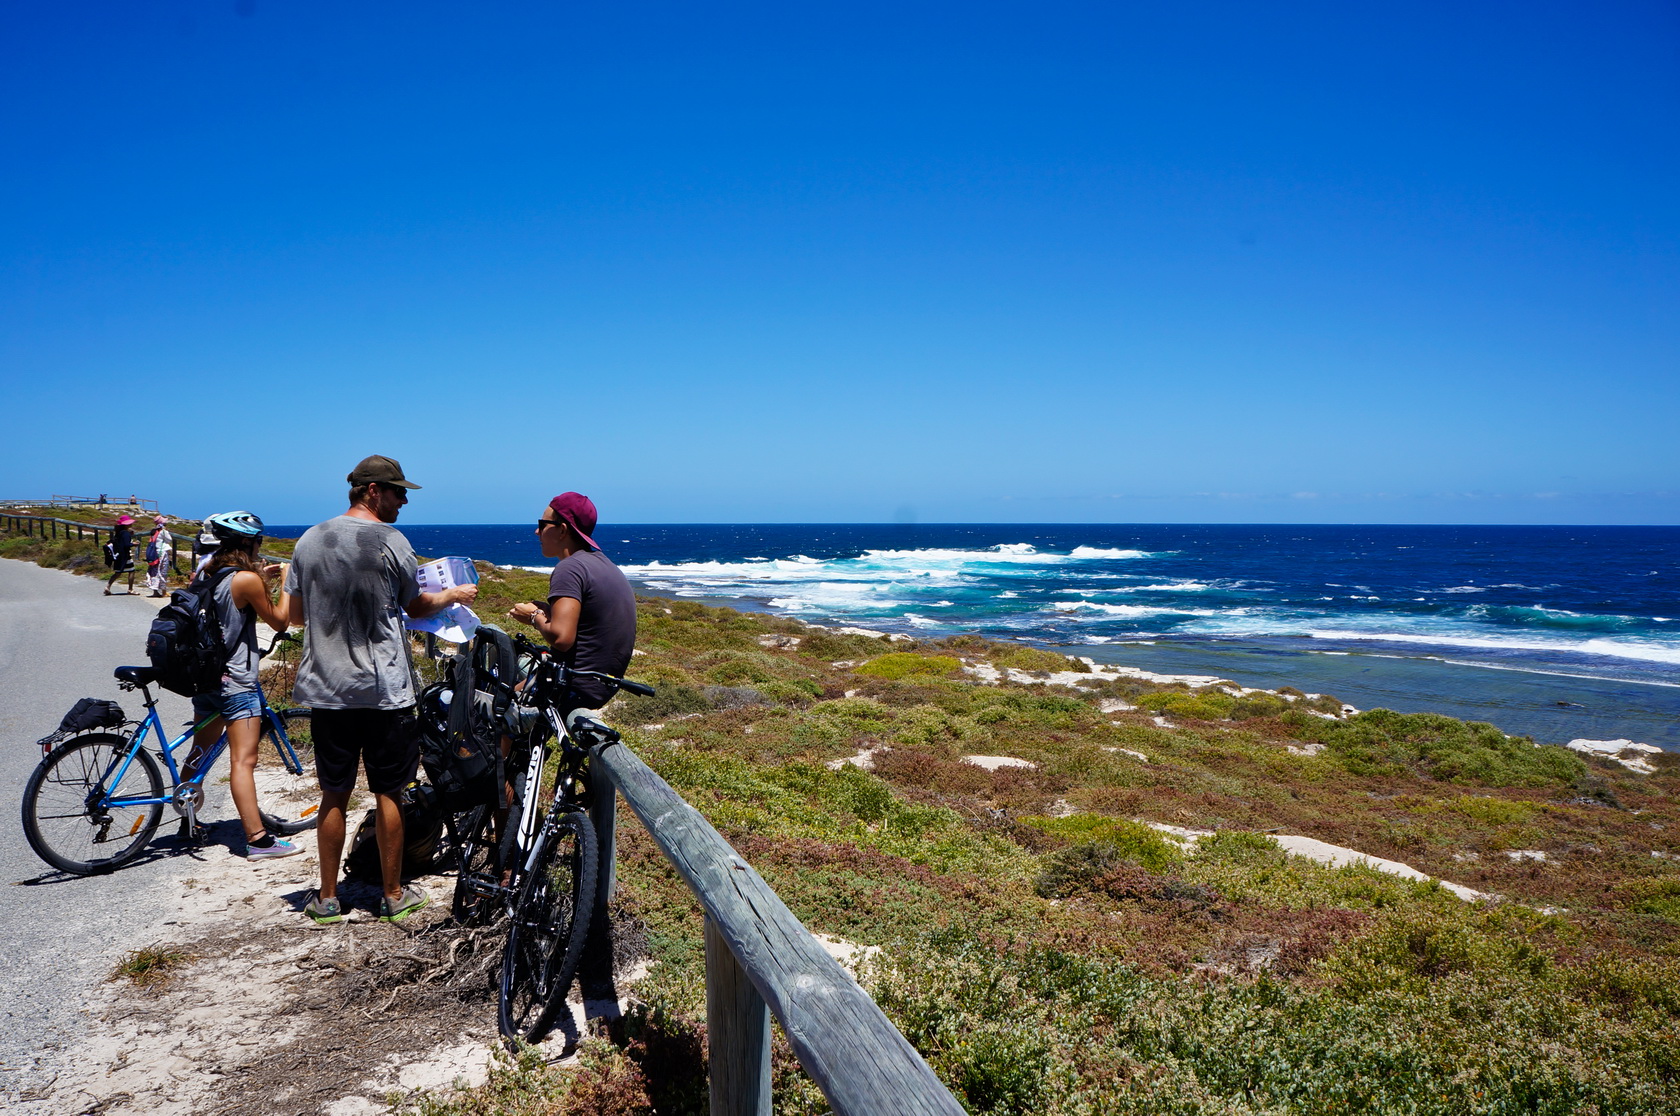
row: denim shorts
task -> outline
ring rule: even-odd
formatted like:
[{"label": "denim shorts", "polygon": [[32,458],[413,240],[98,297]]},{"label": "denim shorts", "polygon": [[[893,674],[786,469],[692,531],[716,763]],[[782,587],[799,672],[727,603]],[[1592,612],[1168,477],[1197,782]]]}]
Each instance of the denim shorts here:
[{"label": "denim shorts", "polygon": [[207,718],[219,715],[228,721],[261,717],[261,703],[258,691],[248,690],[229,693],[213,693],[195,696],[193,700],[194,723],[201,722]]}]

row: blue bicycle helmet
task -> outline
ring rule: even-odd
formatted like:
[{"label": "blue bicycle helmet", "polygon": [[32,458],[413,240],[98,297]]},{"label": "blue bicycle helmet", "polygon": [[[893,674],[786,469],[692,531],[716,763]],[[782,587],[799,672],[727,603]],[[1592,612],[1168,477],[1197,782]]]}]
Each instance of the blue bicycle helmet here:
[{"label": "blue bicycle helmet", "polygon": [[213,514],[204,521],[204,528],[220,542],[229,542],[244,541],[259,538],[263,535],[263,521],[254,514],[247,511],[233,511]]}]

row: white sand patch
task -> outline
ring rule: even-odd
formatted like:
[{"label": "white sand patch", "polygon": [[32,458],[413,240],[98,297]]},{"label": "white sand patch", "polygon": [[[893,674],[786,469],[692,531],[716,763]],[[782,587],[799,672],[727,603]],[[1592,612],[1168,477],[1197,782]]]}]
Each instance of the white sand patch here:
[{"label": "white sand patch", "polygon": [[1506,850],[1505,854],[1509,859],[1520,861],[1524,860],[1540,862],[1548,861],[1548,854],[1541,850]]},{"label": "white sand patch", "polygon": [[883,952],[879,946],[860,946],[835,936],[823,933],[814,933],[813,936],[828,954],[856,979],[860,969],[874,961]]},{"label": "white sand patch", "polygon": [[1662,748],[1625,739],[1607,740],[1595,740],[1579,738],[1569,742],[1566,747],[1581,753],[1609,758],[1636,772],[1648,775],[1656,769],[1644,756],[1662,753]]},{"label": "white sand patch", "polygon": [[1138,819],[1150,828],[1163,833],[1184,847],[1191,849],[1203,838],[1213,836],[1215,832],[1210,830],[1192,829]]},{"label": "white sand patch", "polygon": [[[54,1068],[58,1076],[13,1111],[49,1113],[97,1111],[104,1116],[186,1116],[219,1108],[218,1099],[276,1048],[300,1039],[320,1039],[316,1015],[292,1009],[322,961],[377,925],[366,907],[377,889],[354,883],[341,884],[341,894],[356,905],[343,924],[319,926],[302,917],[295,904],[319,882],[315,832],[289,837],[307,851],[287,858],[253,862],[214,844],[195,853],[201,862],[177,888],[156,894],[166,936],[124,945],[185,948],[190,955],[166,984],[154,991],[135,990],[124,978],[96,984],[88,991],[83,1039]],[[385,1092],[476,1078],[489,1047],[454,1038],[438,1047],[437,1056],[409,1057],[379,1073],[360,1096],[347,1096],[323,1110],[347,1116],[386,1111]],[[292,815],[299,812],[282,791],[290,782],[281,771],[258,769],[258,796],[264,807]],[[417,881],[446,909],[453,879],[429,875]],[[352,827],[368,806],[362,800],[348,811]]]},{"label": "white sand patch", "polygon": [[965,755],[961,757],[963,762],[978,766],[990,771],[994,771],[1004,768],[1015,768],[1036,769],[1037,765],[1030,761],[1014,757],[1002,756]]},{"label": "white sand patch", "polygon": [[757,642],[762,646],[767,648],[790,649],[798,647],[802,641],[801,637],[782,634],[769,633],[758,637]]},{"label": "white sand patch", "polygon": [[[1272,837],[1290,855],[1301,856],[1332,867],[1359,864],[1403,878],[1427,882],[1436,879],[1403,863],[1380,858],[1304,836],[1279,834]],[[1435,880],[1442,888],[1467,901],[1496,898],[1467,887],[1442,880]]]},{"label": "white sand patch", "polygon": [[1298,745],[1287,745],[1287,750],[1290,754],[1308,757],[1316,756],[1325,750],[1326,745],[1315,742]]},{"label": "white sand patch", "polygon": [[[1407,879],[1437,882],[1444,889],[1466,901],[1482,899],[1494,900],[1498,897],[1443,880],[1438,880],[1405,864],[1376,857],[1305,836],[1272,834],[1273,838],[1286,853],[1307,858],[1331,867],[1359,864]],[[1165,834],[1192,853],[1201,839],[1212,836],[1215,831],[1184,828],[1138,819],[1143,824]]]},{"label": "white sand patch", "polygon": [[[884,639],[890,642],[914,642],[914,637],[899,633],[890,633],[883,631],[851,626],[844,626],[828,629],[843,635],[861,636],[879,639]],[[809,625],[813,627],[822,627],[819,625]]]},{"label": "white sand patch", "polygon": [[1048,811],[1048,816],[1060,818],[1072,816],[1078,812],[1066,799],[1058,798]]},{"label": "white sand patch", "polygon": [[886,750],[884,745],[866,746],[852,756],[829,761],[824,765],[831,770],[838,770],[848,765],[854,766],[866,771],[872,770],[874,765],[873,760],[876,753]]},{"label": "white sand patch", "polygon": [[1152,723],[1159,727],[1167,729],[1175,729],[1179,726],[1160,715],[1156,715],[1151,718]]},{"label": "white sand patch", "polygon": [[1130,712],[1136,710],[1136,706],[1118,698],[1103,698],[1098,705],[1098,711],[1103,714],[1111,714],[1121,712]]},{"label": "white sand patch", "polygon": [[1133,750],[1117,746],[1103,745],[1103,750],[1111,752],[1115,752],[1133,757],[1146,764],[1150,762],[1149,758],[1143,753]]}]

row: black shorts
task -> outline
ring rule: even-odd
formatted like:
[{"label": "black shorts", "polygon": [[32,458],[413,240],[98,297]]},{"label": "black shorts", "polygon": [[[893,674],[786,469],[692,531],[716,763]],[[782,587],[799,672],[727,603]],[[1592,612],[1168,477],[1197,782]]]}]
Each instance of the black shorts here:
[{"label": "black shorts", "polygon": [[419,759],[419,723],[412,707],[401,709],[314,709],[310,717],[318,781],[324,792],[347,793],[354,789],[359,761],[366,771],[369,788],[377,794],[395,795],[415,778]]}]

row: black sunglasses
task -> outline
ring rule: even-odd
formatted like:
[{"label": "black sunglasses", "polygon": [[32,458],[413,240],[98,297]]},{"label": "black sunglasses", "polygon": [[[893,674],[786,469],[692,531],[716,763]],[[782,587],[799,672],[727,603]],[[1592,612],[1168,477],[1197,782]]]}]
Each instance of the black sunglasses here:
[{"label": "black sunglasses", "polygon": [[540,519],[536,521],[536,530],[539,532],[546,527],[558,525],[560,521],[549,519]]}]

